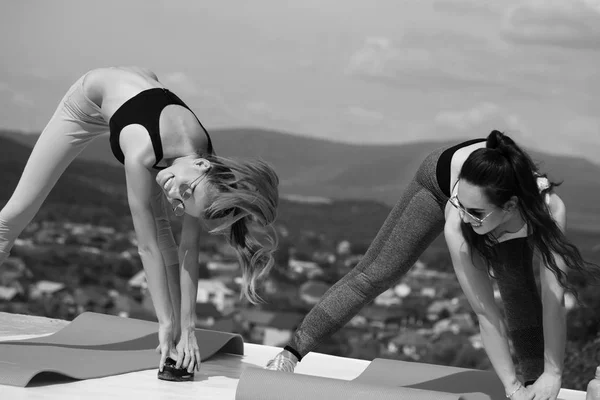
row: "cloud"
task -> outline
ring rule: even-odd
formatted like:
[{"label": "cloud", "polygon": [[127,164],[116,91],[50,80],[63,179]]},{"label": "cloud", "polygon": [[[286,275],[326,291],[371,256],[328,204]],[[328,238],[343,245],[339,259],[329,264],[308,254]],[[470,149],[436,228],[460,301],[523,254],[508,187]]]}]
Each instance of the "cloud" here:
[{"label": "cloud", "polygon": [[600,119],[587,116],[578,116],[563,123],[562,128],[562,134],[566,135],[571,139],[584,142],[590,142],[597,143],[597,138],[600,137]]},{"label": "cloud", "polygon": [[35,105],[32,99],[31,99],[23,93],[19,93],[15,92],[12,97],[12,102],[17,105],[23,107],[32,107]]},{"label": "cloud", "polygon": [[33,67],[26,71],[27,74],[34,78],[36,78],[42,80],[47,80],[52,78],[56,75],[48,69],[43,68],[39,67]]},{"label": "cloud", "polygon": [[529,144],[534,142],[535,140],[530,129],[520,116],[492,102],[483,102],[464,110],[447,110],[439,112],[434,119],[434,124],[458,133],[462,136],[475,134],[482,135],[487,135],[492,129],[497,129],[505,133],[518,141],[524,141]]},{"label": "cloud", "polygon": [[252,114],[261,116],[266,117],[271,119],[275,119],[275,113],[273,109],[270,105],[263,101],[252,101],[246,104],[246,110]]},{"label": "cloud", "polygon": [[491,14],[496,14],[498,10],[498,6],[503,2],[478,0],[437,0],[433,2],[433,7],[434,11],[452,14],[464,15],[467,14],[476,14],[478,15],[482,14],[486,15]]},{"label": "cloud", "polygon": [[593,162],[598,163],[598,152],[600,148],[597,137],[600,137],[600,118],[583,115],[574,115],[557,125],[554,129],[557,135],[556,144],[559,145],[560,152],[574,154],[586,157]]},{"label": "cloud", "polygon": [[488,102],[484,102],[474,107],[466,110],[448,110],[440,112],[436,115],[434,120],[437,124],[458,130],[459,131],[467,131],[498,115],[502,109],[498,105]]},{"label": "cloud", "polygon": [[5,96],[10,99],[10,102],[20,107],[25,108],[33,107],[35,104],[33,100],[29,97],[23,93],[19,92],[12,88],[6,83],[0,81],[0,96]]},{"label": "cloud", "polygon": [[450,44],[443,41],[432,41],[434,36],[424,35],[419,39],[414,35],[407,35],[400,40],[395,40],[385,37],[366,37],[362,44],[351,56],[344,72],[347,75],[367,81],[404,88],[415,88],[421,91],[434,90],[440,92],[448,90],[466,90],[476,88],[490,88],[502,91],[507,89],[509,84],[504,77],[495,70],[497,56],[483,41],[471,40],[467,49],[459,45],[461,37],[466,35],[451,34]]},{"label": "cloud", "polygon": [[370,77],[384,77],[393,78],[396,76],[399,69],[427,68],[432,65],[431,53],[425,49],[407,48],[400,49],[390,38],[384,37],[367,37],[364,41],[362,47],[353,54],[346,69],[346,74]]},{"label": "cloud", "polygon": [[243,119],[248,122],[255,124],[260,123],[272,124],[274,123],[278,126],[283,123],[285,124],[289,123],[295,119],[295,115],[291,114],[281,107],[275,107],[271,104],[265,101],[259,100],[247,102],[243,105],[242,113],[241,114]]},{"label": "cloud", "polygon": [[170,72],[172,73],[167,73],[162,76],[159,76],[159,80],[174,91],[183,95],[181,96],[192,97],[197,96],[199,93],[196,83],[188,76],[182,72]]},{"label": "cloud", "polygon": [[505,16],[501,32],[504,39],[510,42],[527,45],[542,45],[576,49],[600,49],[600,0],[529,0],[525,3],[509,9]]},{"label": "cloud", "polygon": [[346,109],[346,115],[350,116],[354,121],[371,124],[380,122],[384,120],[384,116],[381,112],[374,110],[367,109],[359,106],[351,106]]}]

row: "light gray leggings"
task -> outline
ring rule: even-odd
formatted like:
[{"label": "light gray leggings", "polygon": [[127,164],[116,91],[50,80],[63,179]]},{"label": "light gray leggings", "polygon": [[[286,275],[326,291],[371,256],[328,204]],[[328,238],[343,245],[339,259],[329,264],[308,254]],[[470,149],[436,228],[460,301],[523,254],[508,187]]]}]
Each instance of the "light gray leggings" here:
[{"label": "light gray leggings", "polygon": [[[16,239],[35,216],[55,184],[68,166],[92,140],[109,132],[109,128],[98,106],[87,97],[84,90],[86,73],[72,85],[60,102],[52,117],[42,132],[32,151],[19,181],[11,197],[0,213],[0,266],[8,256]],[[166,266],[178,263],[177,249],[171,230],[166,207],[166,199],[158,189],[152,200],[159,244]]]}]

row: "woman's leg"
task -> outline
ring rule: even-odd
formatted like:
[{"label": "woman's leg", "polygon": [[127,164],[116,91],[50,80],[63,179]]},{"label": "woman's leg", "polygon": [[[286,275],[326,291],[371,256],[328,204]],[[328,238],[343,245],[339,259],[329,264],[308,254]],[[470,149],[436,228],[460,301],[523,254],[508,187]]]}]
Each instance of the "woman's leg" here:
[{"label": "woman's leg", "polygon": [[435,238],[439,236],[443,230],[445,219],[439,200],[430,189],[423,186],[416,178],[409,186],[389,215],[366,253],[357,266],[328,290],[317,305],[310,311],[294,335],[289,345],[303,357],[317,346],[321,341],[341,328],[363,307],[377,296],[392,286],[405,275]]},{"label": "woman's leg", "polygon": [[83,85],[83,77],[72,86],[63,99],[49,122],[42,132],[32,151],[17,185],[7,204],[0,211],[0,265],[7,258],[16,239],[37,213],[46,198],[66,168],[91,140],[98,135],[106,132],[107,126],[99,116],[90,117],[86,109],[89,105],[76,101],[82,95]]}]

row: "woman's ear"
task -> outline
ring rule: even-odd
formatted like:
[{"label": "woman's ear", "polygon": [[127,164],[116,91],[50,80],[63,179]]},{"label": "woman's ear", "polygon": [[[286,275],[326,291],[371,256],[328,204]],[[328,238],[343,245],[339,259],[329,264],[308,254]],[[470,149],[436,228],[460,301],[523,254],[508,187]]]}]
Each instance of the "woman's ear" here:
[{"label": "woman's ear", "polygon": [[194,165],[198,166],[201,170],[202,172],[206,172],[207,171],[211,168],[211,164],[209,160],[202,158],[200,158],[195,160]]},{"label": "woman's ear", "polygon": [[504,207],[503,207],[506,212],[511,212],[517,209],[518,207],[518,198],[515,196],[513,196],[505,203]]}]

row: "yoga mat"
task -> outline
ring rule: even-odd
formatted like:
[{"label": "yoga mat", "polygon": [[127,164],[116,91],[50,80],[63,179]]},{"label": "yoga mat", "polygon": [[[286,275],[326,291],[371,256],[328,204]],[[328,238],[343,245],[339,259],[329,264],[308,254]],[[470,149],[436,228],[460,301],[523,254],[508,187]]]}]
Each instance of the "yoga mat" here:
[{"label": "yoga mat", "polygon": [[353,380],[345,380],[319,377],[300,374],[266,370],[261,368],[249,367],[244,370],[237,387],[235,400],[295,400],[316,399],[339,400],[368,400],[372,399],[385,400],[465,400],[460,394],[445,393],[426,390],[397,387],[390,385],[375,384]]},{"label": "yoga mat", "polygon": [[494,372],[422,363],[383,359],[375,359],[369,365],[354,381],[382,385],[400,386],[409,388],[460,394],[464,400],[502,400],[506,399],[504,388],[500,380]]},{"label": "yoga mat", "polygon": [[402,400],[444,400],[448,399],[459,400],[504,400],[505,396],[503,385],[495,373],[491,372],[430,364],[383,359],[375,359],[358,377],[351,381],[310,376],[302,374],[247,368],[241,375],[236,394],[236,400],[298,400],[307,398],[339,400],[348,399],[360,400],[372,398]]},{"label": "yoga mat", "polygon": [[[157,368],[161,356],[155,351],[158,344],[158,323],[89,312],[81,314],[63,329],[49,336],[24,340],[0,342],[0,384],[23,387],[27,386],[35,376],[48,372],[75,379],[87,379]],[[218,353],[226,353],[242,355],[244,345],[242,337],[236,334],[196,329],[196,336],[202,360],[206,360]]]}]

